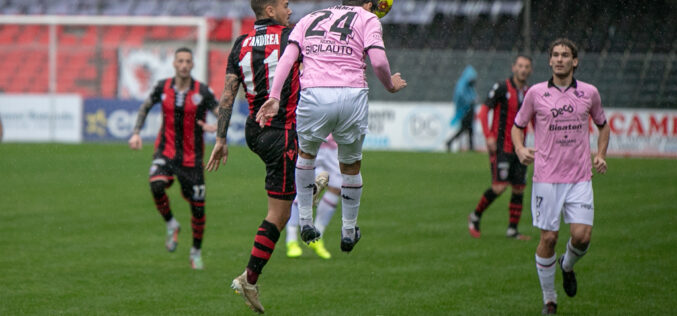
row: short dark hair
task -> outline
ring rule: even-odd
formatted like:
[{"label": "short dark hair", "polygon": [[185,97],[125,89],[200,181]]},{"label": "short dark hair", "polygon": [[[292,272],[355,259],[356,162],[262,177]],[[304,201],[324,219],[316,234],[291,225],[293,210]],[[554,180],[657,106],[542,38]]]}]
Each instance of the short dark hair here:
[{"label": "short dark hair", "polygon": [[343,0],[342,3],[343,5],[360,6],[366,3],[372,2],[373,3],[373,7],[376,8],[378,4],[378,1],[376,0]]},{"label": "short dark hair", "polygon": [[576,45],[574,42],[567,38],[558,38],[550,44],[548,52],[549,52],[549,57],[552,57],[552,55],[554,47],[562,45],[567,47],[571,50],[572,56],[574,59],[578,57],[578,50]]},{"label": "short dark hair", "polygon": [[269,5],[275,5],[278,0],[251,0],[250,4],[252,9],[254,12],[257,18],[262,18],[265,14],[265,7]]},{"label": "short dark hair", "polygon": [[519,58],[523,58],[528,60],[531,63],[533,63],[532,57],[528,55],[524,54],[519,54],[515,56],[513,60],[513,65],[516,64],[516,63]]},{"label": "short dark hair", "polygon": [[177,50],[176,48],[175,55],[182,52],[186,52],[191,54],[192,57],[193,53],[191,49],[187,47],[179,47]]}]

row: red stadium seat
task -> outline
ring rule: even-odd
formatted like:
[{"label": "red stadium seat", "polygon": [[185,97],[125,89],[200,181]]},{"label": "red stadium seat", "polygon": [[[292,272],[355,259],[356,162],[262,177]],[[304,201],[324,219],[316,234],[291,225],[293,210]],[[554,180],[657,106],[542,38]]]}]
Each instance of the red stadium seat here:
[{"label": "red stadium seat", "polygon": [[228,51],[224,50],[214,49],[209,51],[209,68],[208,81],[209,85],[212,89],[218,99],[222,93],[225,82],[225,71],[227,63]]},{"label": "red stadium seat", "polygon": [[244,34],[248,32],[252,29],[253,29],[256,19],[254,18],[244,18],[241,20],[241,24],[240,35]]},{"label": "red stadium seat", "polygon": [[172,38],[177,39],[186,39],[195,38],[196,36],[196,29],[195,27],[185,26],[176,26],[171,28],[172,36]]},{"label": "red stadium seat", "polygon": [[233,31],[232,32],[233,24],[233,20],[229,19],[210,19],[209,23],[210,25],[209,40],[214,41],[222,41],[226,42],[231,40]]},{"label": "red stadium seat", "polygon": [[158,40],[165,40],[169,39],[173,36],[172,35],[168,26],[161,25],[157,25],[155,26],[151,26],[150,28],[150,32],[148,33],[148,37],[149,39]]}]

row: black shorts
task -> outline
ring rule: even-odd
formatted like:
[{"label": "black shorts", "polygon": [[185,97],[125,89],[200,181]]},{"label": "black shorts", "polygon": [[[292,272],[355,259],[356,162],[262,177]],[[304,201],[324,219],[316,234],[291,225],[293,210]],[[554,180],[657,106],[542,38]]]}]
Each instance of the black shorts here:
[{"label": "black shorts", "polygon": [[526,180],[527,166],[521,164],[516,154],[514,153],[507,153],[499,152],[493,155],[490,155],[490,164],[492,175],[492,183],[499,184],[509,183],[515,186],[522,186],[526,185]]},{"label": "black shorts", "polygon": [[205,197],[205,189],[204,172],[202,166],[194,167],[183,167],[180,162],[170,160],[159,154],[155,154],[150,168],[149,177],[149,182],[159,181],[163,181],[167,183],[167,187],[171,186],[174,180],[174,175],[178,178],[184,198],[191,202],[204,203]]},{"label": "black shorts", "polygon": [[248,147],[259,156],[266,166],[266,171],[265,188],[269,197],[284,200],[292,200],[296,197],[295,182],[295,167],[298,151],[297,133],[294,129],[288,130],[271,127],[260,128],[259,124],[248,118],[245,129],[245,136]]}]

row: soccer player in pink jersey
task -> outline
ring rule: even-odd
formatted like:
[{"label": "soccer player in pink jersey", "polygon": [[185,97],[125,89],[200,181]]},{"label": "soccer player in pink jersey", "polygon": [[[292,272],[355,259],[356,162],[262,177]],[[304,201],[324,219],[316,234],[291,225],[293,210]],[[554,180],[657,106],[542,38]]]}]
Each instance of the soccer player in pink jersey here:
[{"label": "soccer player in pink jersey", "polygon": [[[610,133],[597,88],[592,85],[575,79],[573,75],[579,63],[576,44],[566,38],[554,40],[549,49],[549,62],[553,75],[550,80],[534,85],[528,90],[521,108],[517,115],[511,132],[517,155],[524,165],[535,163],[531,201],[533,225],[541,230],[540,239],[535,258],[544,301],[543,314],[556,314],[557,297],[554,285],[556,262],[560,264],[563,276],[563,286],[567,296],[574,297],[578,288],[573,266],[587,251],[590,241],[594,215],[593,192],[591,181],[593,166],[600,175],[607,172],[606,155]],[[570,236],[566,252],[557,261],[555,250],[562,213],[565,223],[570,224]],[[597,152],[591,162],[589,123],[591,117],[599,130]],[[534,122],[535,148],[524,147],[525,129],[529,121]]]},{"label": "soccer player in pink jersey", "polygon": [[395,93],[407,85],[398,73],[391,75],[382,37],[381,23],[373,12],[376,7],[377,0],[344,0],[343,4],[313,12],[302,18],[291,33],[289,42],[297,45],[289,45],[281,58],[275,73],[270,97],[257,113],[257,120],[262,126],[277,113],[282,85],[294,62],[302,54],[304,67],[300,78],[301,96],[297,109],[297,131],[299,139],[299,155],[296,166],[296,183],[302,241],[309,243],[319,239],[321,234],[313,225],[312,200],[315,172],[315,160],[320,146],[331,132],[338,145],[338,156],[342,177],[341,197],[343,221],[341,235],[341,251],[350,252],[361,237],[360,228],[356,225],[363,184],[360,169],[362,157],[362,146],[367,130],[368,107],[365,57],[368,55],[375,74],[388,91]]}]

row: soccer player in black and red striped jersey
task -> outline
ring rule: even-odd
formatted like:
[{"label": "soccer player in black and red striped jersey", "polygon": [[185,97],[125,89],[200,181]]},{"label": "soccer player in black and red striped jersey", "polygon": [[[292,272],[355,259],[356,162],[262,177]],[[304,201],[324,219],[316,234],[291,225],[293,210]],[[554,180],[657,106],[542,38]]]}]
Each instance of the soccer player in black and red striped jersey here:
[{"label": "soccer player in black and red striped jersey", "polygon": [[234,99],[241,83],[245,91],[250,112],[246,122],[245,133],[247,144],[251,150],[259,156],[266,166],[265,188],[268,196],[268,206],[267,215],[257,230],[248,265],[244,273],[233,280],[232,286],[244,299],[247,305],[256,312],[263,313],[264,309],[258,298],[257,280],[263,268],[270,258],[282,231],[289,219],[291,205],[296,195],[295,182],[295,168],[298,150],[296,130],[296,107],[299,97],[299,64],[297,60],[285,82],[277,115],[262,128],[254,119],[261,106],[268,98],[278,60],[287,46],[291,29],[287,28],[291,11],[288,7],[288,0],[251,0],[251,6],[257,18],[253,29],[238,38],[234,44],[228,59],[225,88],[219,104],[219,117],[216,143],[206,169],[212,171],[217,170],[220,163],[225,164],[228,155],[227,134]]},{"label": "soccer player in black and red striped jersey", "polygon": [[[527,80],[532,71],[532,61],[530,57],[523,55],[518,55],[514,60],[512,66],[512,76],[502,82],[495,83],[490,91],[487,99],[480,109],[479,116],[485,136],[490,159],[492,178],[492,185],[483,194],[474,212],[469,214],[469,230],[471,237],[480,238],[480,220],[483,213],[496,198],[504,192],[509,183],[512,187],[512,194],[509,205],[509,226],[506,233],[506,237],[527,240],[531,237],[519,233],[518,226],[523,206],[523,194],[526,184],[526,177],[527,167],[520,162],[515,153],[511,136],[511,129],[516,115],[521,105],[528,88]],[[493,118],[490,128],[488,122],[488,113],[489,109],[493,110]]]},{"label": "soccer player in black and red striped jersey", "polygon": [[192,78],[190,73],[193,67],[193,54],[189,48],[182,47],[175,51],[174,60],[175,76],[158,82],[151,94],[140,107],[132,136],[129,140],[129,144],[132,149],[139,150],[142,146],[142,140],[139,134],[149,111],[156,104],[161,104],[163,123],[155,142],[155,151],[150,171],[150,186],[156,207],[167,223],[167,238],[165,244],[169,252],[174,252],[177,246],[180,225],[173,216],[165,189],[171,186],[175,176],[178,178],[183,196],[190,204],[192,216],[193,245],[190,251],[190,261],[193,269],[203,270],[201,250],[205,221],[205,187],[203,165],[203,153],[204,149],[203,132],[216,132],[216,127],[205,123],[207,110],[217,114],[217,102],[213,93],[208,86]]}]

